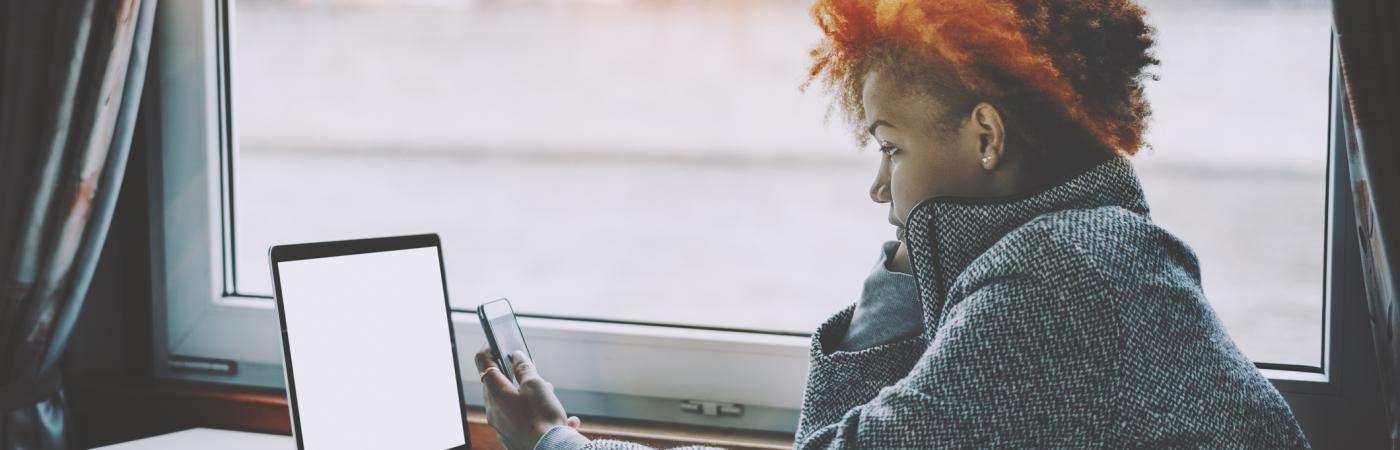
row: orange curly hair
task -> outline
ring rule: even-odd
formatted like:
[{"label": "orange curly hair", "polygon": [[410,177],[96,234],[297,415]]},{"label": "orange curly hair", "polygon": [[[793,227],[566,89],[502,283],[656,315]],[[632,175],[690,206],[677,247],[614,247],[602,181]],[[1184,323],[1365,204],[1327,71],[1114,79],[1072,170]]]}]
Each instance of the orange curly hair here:
[{"label": "orange curly hair", "polygon": [[[890,69],[905,80],[912,78],[944,85],[943,96],[991,103],[1004,113],[1009,123],[1017,120],[1022,141],[1034,147],[1092,144],[1100,150],[1128,155],[1138,152],[1151,109],[1143,95],[1143,79],[1156,79],[1144,70],[1158,62],[1150,51],[1155,30],[1144,22],[1145,11],[1130,0],[817,0],[811,11],[825,38],[811,53],[813,61],[805,87],[821,79],[854,128],[861,131],[865,120],[861,95],[866,74],[874,68]],[[951,67],[951,74],[932,74],[940,67]],[[949,94],[947,86],[953,84],[958,92]],[[857,132],[862,144],[867,137]]]}]

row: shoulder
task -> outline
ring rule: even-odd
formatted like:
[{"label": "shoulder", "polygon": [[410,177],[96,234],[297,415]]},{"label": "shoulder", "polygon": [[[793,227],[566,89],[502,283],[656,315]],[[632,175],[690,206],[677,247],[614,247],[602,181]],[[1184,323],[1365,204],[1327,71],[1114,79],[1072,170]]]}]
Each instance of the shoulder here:
[{"label": "shoulder", "polygon": [[1116,206],[1060,210],[1041,215],[1011,231],[981,255],[958,277],[953,290],[968,293],[995,280],[1016,277],[1031,277],[1039,283],[1055,289],[1077,289],[1126,287],[1154,275],[1169,275],[1192,284],[1199,284],[1199,266],[1194,253],[1181,241],[1151,221],[1147,215]]},{"label": "shoulder", "polygon": [[1037,247],[1056,252],[1053,256],[1086,258],[1101,269],[1110,270],[1116,261],[1170,250],[1163,240],[1171,236],[1151,221],[1147,215],[1116,206],[1104,206],[1095,208],[1059,210],[1039,216],[1007,234],[998,245],[1010,253],[1024,253]]}]

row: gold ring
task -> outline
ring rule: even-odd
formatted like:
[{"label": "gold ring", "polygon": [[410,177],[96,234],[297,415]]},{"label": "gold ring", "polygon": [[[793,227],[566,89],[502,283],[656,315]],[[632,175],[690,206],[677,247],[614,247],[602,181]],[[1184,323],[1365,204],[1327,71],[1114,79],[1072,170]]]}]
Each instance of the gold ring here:
[{"label": "gold ring", "polygon": [[499,368],[495,366],[491,366],[484,370],[479,374],[479,380],[484,381],[484,377],[493,370],[499,370]]}]

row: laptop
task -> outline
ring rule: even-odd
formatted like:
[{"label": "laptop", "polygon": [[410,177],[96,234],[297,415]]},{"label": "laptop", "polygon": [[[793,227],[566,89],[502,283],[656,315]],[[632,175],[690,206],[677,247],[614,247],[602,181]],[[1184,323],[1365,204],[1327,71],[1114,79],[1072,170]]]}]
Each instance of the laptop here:
[{"label": "laptop", "polygon": [[284,369],[294,438],[300,450],[405,448],[410,449],[470,449],[465,406],[443,267],[440,239],[436,234],[274,246],[269,251],[281,329]]}]

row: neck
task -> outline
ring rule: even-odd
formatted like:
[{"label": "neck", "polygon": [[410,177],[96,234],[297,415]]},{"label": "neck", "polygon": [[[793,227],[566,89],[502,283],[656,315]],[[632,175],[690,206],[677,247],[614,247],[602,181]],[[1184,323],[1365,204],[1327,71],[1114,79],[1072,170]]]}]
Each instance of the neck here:
[{"label": "neck", "polygon": [[1069,179],[1081,174],[1113,157],[1111,152],[1095,147],[1062,147],[1055,150],[1024,154],[1007,162],[1004,179],[999,181],[1003,187],[1003,195],[1009,196],[1042,191],[1049,187],[1063,183]]}]

